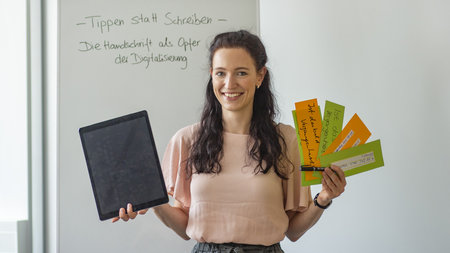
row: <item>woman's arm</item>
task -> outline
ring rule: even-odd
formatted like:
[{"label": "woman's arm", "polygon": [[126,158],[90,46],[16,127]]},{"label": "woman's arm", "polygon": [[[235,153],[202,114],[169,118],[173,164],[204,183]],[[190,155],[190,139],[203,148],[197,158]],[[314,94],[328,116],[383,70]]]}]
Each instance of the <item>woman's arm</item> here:
[{"label": "woman's arm", "polygon": [[[322,189],[317,199],[318,204],[322,206],[326,206],[335,198],[342,194],[345,189],[346,183],[344,172],[339,167],[331,165],[332,169],[326,168],[323,174]],[[325,210],[320,208],[311,203],[307,210],[303,212],[292,212],[288,214],[290,219],[289,226],[286,235],[291,241],[296,241],[309,229],[317,222]]]},{"label": "woman's arm", "polygon": [[[295,242],[308,230],[319,220],[324,210],[318,207],[311,203],[306,211],[302,212],[291,212],[289,215],[290,218],[289,225],[286,235],[291,241]],[[321,203],[323,202],[319,202],[319,204]]]},{"label": "woman's arm", "polygon": [[164,204],[159,206],[154,207],[153,209],[156,215],[166,226],[170,228],[174,231],[181,237],[186,240],[189,240],[190,238],[186,233],[186,226],[187,228],[189,209],[187,208],[183,208],[181,203],[175,200],[173,207],[168,204]]}]

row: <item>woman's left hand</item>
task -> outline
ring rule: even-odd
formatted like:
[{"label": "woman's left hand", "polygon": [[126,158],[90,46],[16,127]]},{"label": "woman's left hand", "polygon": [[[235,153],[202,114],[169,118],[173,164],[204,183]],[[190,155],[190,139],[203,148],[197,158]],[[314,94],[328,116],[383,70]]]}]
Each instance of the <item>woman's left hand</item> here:
[{"label": "woman's left hand", "polygon": [[343,171],[340,167],[331,164],[331,168],[326,168],[322,174],[323,178],[322,183],[322,190],[318,197],[318,204],[325,206],[333,199],[339,196],[343,193],[345,189],[346,183],[345,175]]}]

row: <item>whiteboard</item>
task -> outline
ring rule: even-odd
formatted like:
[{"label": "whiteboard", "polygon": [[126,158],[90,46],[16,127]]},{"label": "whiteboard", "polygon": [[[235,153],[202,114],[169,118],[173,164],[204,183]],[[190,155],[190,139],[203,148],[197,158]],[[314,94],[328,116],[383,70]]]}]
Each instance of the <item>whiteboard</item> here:
[{"label": "whiteboard", "polygon": [[99,221],[93,195],[78,133],[78,128],[94,123],[141,110],[147,109],[160,159],[170,138],[179,128],[198,121],[203,103],[203,95],[208,76],[208,64],[207,51],[209,43],[216,33],[240,29],[246,29],[254,33],[259,33],[259,1],[179,0],[163,1],[141,0],[115,1],[107,0],[59,0],[59,55],[58,110],[58,195],[57,199],[58,213],[58,252],[187,252],[193,245],[193,241],[185,242],[159,221],[151,211],[134,221],[114,223]]}]

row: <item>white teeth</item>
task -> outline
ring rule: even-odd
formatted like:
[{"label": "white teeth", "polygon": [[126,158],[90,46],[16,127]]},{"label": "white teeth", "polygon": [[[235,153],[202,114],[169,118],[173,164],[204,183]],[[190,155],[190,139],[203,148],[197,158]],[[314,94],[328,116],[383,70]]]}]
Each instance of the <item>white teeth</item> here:
[{"label": "white teeth", "polygon": [[230,98],[235,97],[240,95],[240,93],[224,93],[225,96],[230,97]]}]

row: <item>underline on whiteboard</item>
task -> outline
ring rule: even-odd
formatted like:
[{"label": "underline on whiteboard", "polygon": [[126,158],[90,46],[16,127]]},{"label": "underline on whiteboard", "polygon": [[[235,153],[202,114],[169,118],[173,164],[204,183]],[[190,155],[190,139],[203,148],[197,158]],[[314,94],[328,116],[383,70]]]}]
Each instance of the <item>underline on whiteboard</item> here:
[{"label": "underline on whiteboard", "polygon": [[75,25],[85,25],[87,23],[78,23]]},{"label": "underline on whiteboard", "polygon": [[218,21],[225,21],[226,23],[227,19],[218,19]]}]

